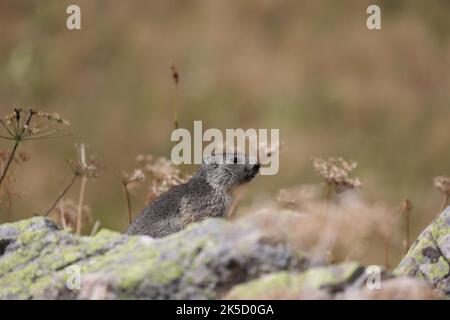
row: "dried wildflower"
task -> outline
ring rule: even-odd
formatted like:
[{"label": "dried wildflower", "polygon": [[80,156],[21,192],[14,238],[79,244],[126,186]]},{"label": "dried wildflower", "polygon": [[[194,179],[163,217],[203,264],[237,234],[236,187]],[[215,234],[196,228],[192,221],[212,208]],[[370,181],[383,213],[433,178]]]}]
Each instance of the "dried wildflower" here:
[{"label": "dried wildflower", "polygon": [[79,159],[76,161],[68,160],[68,164],[69,164],[75,176],[90,178],[95,178],[102,174],[105,168],[97,161],[94,158],[86,159],[85,148],[86,150],[85,144],[81,143],[80,146],[76,145],[79,153]]},{"label": "dried wildflower", "polygon": [[340,157],[341,158],[330,158],[326,160],[318,158],[313,159],[313,166],[315,170],[324,180],[328,188],[329,196],[333,187],[335,192],[340,192],[348,189],[352,189],[360,187],[362,185],[358,177],[352,178],[348,175],[357,167],[357,163],[353,161],[348,161]]},{"label": "dried wildflower", "polygon": [[68,160],[68,162],[73,172],[76,176],[90,178],[95,178],[99,176],[104,170],[104,168],[100,163],[93,159],[91,159],[84,162],[78,161]]},{"label": "dried wildflower", "polygon": [[88,179],[92,179],[97,177],[104,171],[104,167],[100,165],[97,161],[93,160],[94,159],[87,160],[86,153],[86,148],[84,143],[81,143],[78,148],[79,154],[79,161],[68,161],[74,175],[74,178],[81,177],[81,181],[80,192],[78,203],[77,228],[76,227],[77,234],[81,234],[82,225],[83,219],[82,220],[83,213],[82,209],[83,205],[86,185]]},{"label": "dried wildflower", "polygon": [[450,195],[450,177],[444,176],[439,176],[434,178],[434,184],[436,188],[437,188],[446,195]]},{"label": "dried wildflower", "polygon": [[142,169],[135,169],[132,174],[127,174],[129,173],[124,172],[122,176],[122,185],[124,192],[127,205],[128,215],[128,221],[130,225],[132,221],[131,201],[130,196],[130,190],[137,185],[144,182],[146,179],[146,177]]},{"label": "dried wildflower", "polygon": [[192,176],[182,175],[180,169],[169,160],[166,158],[162,157],[155,159],[152,157],[147,157],[143,168],[148,174],[151,182],[150,187],[150,191],[147,197],[147,204],[153,201],[157,197],[171,188],[177,185],[187,182]]},{"label": "dried wildflower", "polygon": [[136,183],[141,183],[145,181],[146,179],[146,177],[142,169],[136,169],[130,174],[129,174],[125,172],[123,174],[123,180],[124,184],[129,185]]},{"label": "dried wildflower", "polygon": [[[69,228],[75,231],[77,226],[78,204],[74,200],[70,199],[63,199],[59,202],[58,206],[53,209],[49,216],[53,221],[59,225],[64,228]],[[92,212],[91,208],[87,205],[83,205],[81,209],[82,210],[83,224],[88,224],[92,222]]]},{"label": "dried wildflower", "polygon": [[26,109],[22,108],[15,108],[12,113],[0,119],[0,121],[7,133],[7,136],[0,136],[3,138],[16,141],[20,141],[43,138],[54,135],[61,127],[65,127],[70,125],[69,121],[63,119],[56,113],[47,113],[40,111],[36,111],[30,108]]},{"label": "dried wildflower", "polygon": [[0,119],[0,123],[6,131],[6,135],[0,135],[0,138],[16,142],[15,143],[0,177],[0,187],[5,178],[8,170],[13,160],[18,147],[22,141],[33,140],[48,138],[55,135],[61,127],[69,126],[69,121],[62,119],[57,113],[51,114],[45,113],[41,111],[35,111],[31,108],[25,109],[16,107],[12,113]]},{"label": "dried wildflower", "polygon": [[444,197],[442,205],[440,211],[441,212],[445,209],[448,204],[450,196],[450,177],[446,176],[439,176],[434,178],[434,183],[435,187],[439,189],[444,195]]}]

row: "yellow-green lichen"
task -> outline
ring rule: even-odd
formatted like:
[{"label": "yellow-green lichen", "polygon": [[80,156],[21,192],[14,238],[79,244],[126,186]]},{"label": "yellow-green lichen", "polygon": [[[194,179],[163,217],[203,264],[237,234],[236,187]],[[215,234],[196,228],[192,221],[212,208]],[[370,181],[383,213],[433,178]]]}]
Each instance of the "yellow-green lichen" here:
[{"label": "yellow-green lichen", "polygon": [[279,293],[285,296],[295,296],[300,295],[303,290],[318,289],[335,286],[351,280],[351,277],[363,269],[358,263],[349,262],[331,266],[316,267],[300,273],[294,273],[285,271],[273,273],[247,283],[235,286],[226,296],[227,299],[257,299],[265,296],[269,293],[274,294]]}]

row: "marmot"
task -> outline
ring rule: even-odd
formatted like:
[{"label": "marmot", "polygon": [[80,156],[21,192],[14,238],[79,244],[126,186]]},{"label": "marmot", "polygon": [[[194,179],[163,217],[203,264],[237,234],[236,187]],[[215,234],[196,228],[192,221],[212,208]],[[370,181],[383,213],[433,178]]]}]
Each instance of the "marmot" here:
[{"label": "marmot", "polygon": [[130,235],[145,235],[153,237],[163,237],[183,229],[190,223],[209,217],[221,217],[226,213],[232,202],[232,192],[234,188],[253,179],[259,171],[260,165],[255,161],[251,164],[248,157],[238,153],[225,153],[212,156],[206,156],[200,168],[187,183],[176,186],[160,196],[147,206],[136,218],[129,227],[126,233]]}]

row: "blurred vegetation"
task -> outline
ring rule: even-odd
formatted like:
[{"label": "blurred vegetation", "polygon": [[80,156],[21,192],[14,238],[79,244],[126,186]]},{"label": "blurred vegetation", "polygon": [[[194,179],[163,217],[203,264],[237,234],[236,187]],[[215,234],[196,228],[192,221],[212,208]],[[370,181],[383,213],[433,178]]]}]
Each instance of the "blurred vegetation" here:
[{"label": "blurred vegetation", "polygon": [[[450,2],[442,0],[416,1],[278,1],[274,0],[220,1],[143,0],[121,1],[91,0],[73,1],[2,0],[0,4],[0,114],[7,114],[16,106],[28,106],[45,111],[54,112],[71,121],[72,137],[22,145],[32,159],[21,167],[15,181],[14,218],[28,217],[35,212],[44,212],[72,175],[65,161],[76,157],[75,142],[85,142],[89,147],[86,151],[106,167],[106,173],[87,185],[85,202],[91,205],[94,217],[106,227],[122,230],[127,226],[126,207],[122,195],[121,172],[135,167],[137,154],[170,155],[174,89],[169,68],[174,63],[180,72],[179,113],[180,126],[192,129],[193,120],[203,120],[205,128],[278,128],[286,147],[282,154],[279,175],[258,177],[249,187],[246,197],[248,205],[264,194],[274,194],[279,188],[320,181],[315,175],[311,161],[313,157],[343,156],[359,162],[357,173],[363,183],[362,194],[371,201],[381,200],[399,206],[407,196],[413,203],[411,222],[414,236],[435,216],[442,197],[433,186],[433,176],[449,174],[450,152]],[[82,31],[70,31],[65,28],[66,8],[70,4],[80,4],[82,12]],[[370,31],[365,27],[368,3],[381,5],[382,11],[382,31]],[[145,204],[145,189],[132,197],[135,213]],[[0,141],[0,149],[11,148],[7,141]],[[70,192],[77,198],[76,188]]]}]

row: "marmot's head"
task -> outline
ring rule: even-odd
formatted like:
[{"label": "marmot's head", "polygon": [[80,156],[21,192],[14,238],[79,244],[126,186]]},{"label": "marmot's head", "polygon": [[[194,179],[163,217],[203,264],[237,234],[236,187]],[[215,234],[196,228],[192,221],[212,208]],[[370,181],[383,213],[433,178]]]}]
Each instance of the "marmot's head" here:
[{"label": "marmot's head", "polygon": [[256,160],[239,153],[225,153],[223,154],[218,154],[213,156],[209,155],[205,158],[199,172],[213,186],[229,190],[237,186],[250,181],[254,178],[259,171],[260,165]]}]

